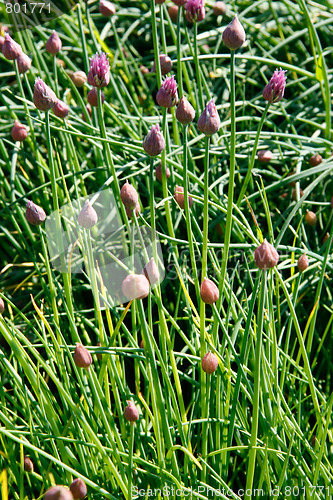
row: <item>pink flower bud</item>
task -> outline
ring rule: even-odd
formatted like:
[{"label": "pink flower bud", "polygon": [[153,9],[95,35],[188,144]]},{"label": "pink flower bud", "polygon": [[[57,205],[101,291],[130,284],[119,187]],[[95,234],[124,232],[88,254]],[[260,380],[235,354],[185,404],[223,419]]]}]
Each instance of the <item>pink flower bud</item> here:
[{"label": "pink flower bud", "polygon": [[90,203],[87,199],[77,218],[77,220],[80,226],[86,229],[90,229],[97,224],[98,220],[98,216],[95,210]]},{"label": "pink flower bud", "polygon": [[262,150],[257,153],[258,161],[262,163],[269,163],[273,157],[273,155],[271,151],[269,150]]},{"label": "pink flower bud", "polygon": [[171,5],[167,8],[170,18],[173,22],[177,22],[178,12],[179,7],[176,5]]},{"label": "pink flower bud", "polygon": [[305,216],[305,219],[306,223],[312,227],[315,227],[317,223],[317,217],[315,213],[311,211],[307,210],[307,212]]},{"label": "pink flower bud", "polygon": [[54,486],[50,488],[49,488],[45,494],[43,498],[45,499],[43,500],[73,500],[73,496],[70,490],[61,486]]},{"label": "pink flower bud", "polygon": [[216,17],[220,15],[224,15],[226,12],[226,4],[222,1],[217,1],[213,6],[213,12]]},{"label": "pink flower bud", "polygon": [[178,6],[182,6],[186,4],[187,0],[172,0],[174,4]]},{"label": "pink flower bud", "polygon": [[0,52],[2,52],[2,48],[5,41],[5,40],[4,36],[0,35]]},{"label": "pink flower bud", "polygon": [[54,32],[54,29],[51,35],[47,41],[45,45],[45,48],[47,52],[53,55],[55,55],[60,51],[62,47],[62,43],[61,40],[55,30]]},{"label": "pink flower bud", "polygon": [[202,368],[205,373],[210,374],[214,373],[216,370],[218,366],[218,360],[217,356],[209,351],[210,352],[206,353],[202,359]]},{"label": "pink flower bud", "polygon": [[[174,193],[175,199],[180,208],[184,209],[185,208],[185,204],[184,189],[182,186],[177,186],[176,184],[175,191],[175,195]],[[193,199],[189,194],[188,197],[189,207],[191,208],[193,204]]]},{"label": "pink flower bud", "polygon": [[255,262],[256,266],[260,269],[266,270],[272,268],[276,266],[279,260],[279,255],[273,246],[272,246],[265,238],[263,242],[260,246],[256,248],[255,253]]},{"label": "pink flower bud", "polygon": [[216,303],[219,298],[219,290],[218,288],[213,281],[205,277],[202,282],[201,284],[200,291],[200,295],[201,299],[205,304],[209,304],[211,305],[215,303]]},{"label": "pink flower bud", "polygon": [[30,69],[31,65],[31,60],[26,54],[22,52],[20,56],[17,59],[18,72],[21,74],[22,74],[26,72]]},{"label": "pink flower bud", "polygon": [[[160,162],[158,166],[157,166],[155,171],[156,179],[162,182],[163,174],[162,167],[162,163]],[[165,173],[166,179],[169,179],[171,175],[170,169],[166,166],[165,167]]]},{"label": "pink flower bud", "polygon": [[158,282],[160,277],[160,272],[159,274],[158,268],[153,257],[150,260],[145,266],[143,270],[144,274],[149,281],[149,282],[151,286]]},{"label": "pink flower bud", "polygon": [[159,105],[163,107],[169,108],[174,106],[178,101],[177,84],[173,76],[165,79],[160,88],[156,96],[156,100]]},{"label": "pink flower bud", "polygon": [[205,17],[205,13],[204,0],[187,0],[184,7],[187,20],[192,23],[202,21]]},{"label": "pink flower bud", "polygon": [[77,71],[71,74],[70,72],[69,75],[75,86],[79,88],[82,87],[83,87],[87,80],[87,75],[82,71]]},{"label": "pink flower bud", "polygon": [[182,96],[177,106],[176,113],[176,117],[179,122],[184,125],[186,125],[193,121],[195,117],[195,111],[193,107],[188,100],[187,100],[185,96]]},{"label": "pink flower bud", "polygon": [[[125,209],[127,216],[131,219],[133,219],[133,209],[128,209],[130,208],[125,207]],[[137,203],[134,210],[136,218],[141,211],[141,207],[140,207],[139,203]]]},{"label": "pink flower bud", "polygon": [[220,126],[220,119],[213,99],[211,99],[200,116],[197,124],[199,131],[203,133],[207,136],[209,136],[215,133],[219,130]]},{"label": "pink flower bud", "polygon": [[165,3],[165,0],[155,0],[155,4],[159,5],[163,5],[161,4]]},{"label": "pink flower bud", "polygon": [[64,118],[68,115],[69,111],[69,107],[65,102],[58,99],[57,103],[55,105],[52,109],[52,110],[55,115],[56,116],[60,118]]},{"label": "pink flower bud", "polygon": [[285,88],[286,82],[286,75],[285,77],[286,70],[282,70],[280,67],[280,70],[275,70],[271,79],[265,87],[263,91],[263,95],[264,99],[271,103],[275,103],[281,101],[284,95]]},{"label": "pink flower bud", "polygon": [[[86,108],[90,117],[92,116],[92,109],[90,104],[88,103],[86,106]],[[86,122],[87,121],[86,118],[85,114],[83,111],[81,115],[83,120],[84,121]]]},{"label": "pink flower bud", "polygon": [[229,50],[235,50],[239,48],[244,44],[246,37],[245,31],[242,25],[239,21],[236,14],[233,19],[229,24],[224,31],[222,36],[223,42]]},{"label": "pink flower bud", "polygon": [[148,296],[149,292],[149,282],[143,274],[139,275],[135,274],[130,274],[123,280],[122,287],[122,291],[125,296],[128,300],[142,299]]},{"label": "pink flower bud", "polygon": [[5,58],[9,60],[14,60],[18,58],[21,54],[22,53],[22,49],[20,45],[11,38],[9,34],[6,33],[4,42],[2,46],[2,52]]},{"label": "pink flower bud", "polygon": [[116,11],[114,4],[109,1],[105,0],[101,0],[99,6],[99,10],[102,15],[106,17],[109,17],[114,15]]},{"label": "pink flower bud", "polygon": [[306,254],[304,254],[299,257],[297,265],[298,269],[300,272],[304,272],[309,266],[309,260]]},{"label": "pink flower bud", "polygon": [[140,70],[143,75],[146,74],[150,73],[149,72],[149,69],[145,66],[144,65],[140,65]]},{"label": "pink flower bud", "polygon": [[143,148],[149,156],[154,157],[160,154],[164,150],[165,146],[165,140],[161,131],[158,124],[153,126],[146,136],[143,142]]},{"label": "pink flower bud", "polygon": [[89,367],[92,363],[92,357],[90,353],[82,344],[78,343],[76,343],[76,345],[74,353],[74,361],[77,366],[81,368],[89,368]]},{"label": "pink flower bud", "polygon": [[23,462],[24,467],[24,471],[30,473],[32,473],[34,471],[34,467],[33,463],[29,457],[25,456],[24,457],[24,464]]},{"label": "pink flower bud", "polygon": [[309,159],[309,163],[311,167],[317,166],[322,163],[322,156],[320,154],[316,153]]},{"label": "pink flower bud", "polygon": [[70,490],[73,496],[74,500],[82,500],[87,494],[87,489],[86,485],[82,479],[81,478],[77,478],[71,483],[70,488]]},{"label": "pink flower bud", "polygon": [[[97,88],[94,87],[87,95],[87,99],[89,104],[92,106],[97,107],[98,105],[98,93]],[[103,92],[101,90],[101,98],[102,104],[103,104],[105,100],[105,96]]]},{"label": "pink flower bud", "polygon": [[47,111],[51,109],[57,103],[58,99],[52,89],[46,85],[40,77],[38,77],[35,82],[33,98],[33,101],[37,109],[43,111]]},{"label": "pink flower bud", "polygon": [[96,53],[96,54],[92,59],[91,57],[90,68],[87,80],[89,84],[95,87],[101,88],[107,86],[110,81],[110,69],[109,62],[108,58],[106,54],[102,52],[100,56]]},{"label": "pink flower bud", "polygon": [[[164,54],[160,54],[159,57],[159,59],[161,70],[162,75],[165,75],[171,71],[172,67],[172,61],[170,57]],[[156,65],[154,60],[153,66],[151,71],[154,72],[156,72]]]},{"label": "pink flower bud", "polygon": [[123,202],[124,206],[130,210],[134,210],[135,209],[137,204],[138,204],[138,194],[135,188],[126,180],[125,184],[122,186],[120,194],[122,202]]},{"label": "pink flower bud", "polygon": [[2,298],[0,296],[0,314],[4,314],[3,313],[5,309],[5,304]]},{"label": "pink flower bud", "polygon": [[27,201],[27,207],[25,215],[27,221],[31,224],[36,226],[40,225],[45,221],[46,217],[45,211],[40,206],[36,205],[31,201]]},{"label": "pink flower bud", "polygon": [[124,411],[124,415],[125,419],[131,422],[136,422],[139,418],[139,414],[138,410],[135,405],[132,401],[127,401],[128,405],[125,409]]},{"label": "pink flower bud", "polygon": [[27,129],[25,125],[20,123],[16,120],[15,119],[15,123],[12,129],[11,128],[11,133],[13,141],[18,141],[22,142],[27,138],[28,134]]},{"label": "pink flower bud", "polygon": [[322,244],[323,244],[329,239],[330,235],[328,232],[326,232],[322,240]]}]

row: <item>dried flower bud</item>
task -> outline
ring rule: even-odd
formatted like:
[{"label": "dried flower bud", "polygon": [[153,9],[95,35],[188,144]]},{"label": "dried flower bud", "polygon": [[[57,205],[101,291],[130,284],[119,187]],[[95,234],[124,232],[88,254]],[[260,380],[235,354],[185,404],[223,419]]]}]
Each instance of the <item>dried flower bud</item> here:
[{"label": "dried flower bud", "polygon": [[[185,204],[184,189],[182,186],[177,186],[176,184],[175,191],[175,199],[178,204],[180,208],[184,209],[185,208]],[[188,197],[189,207],[191,208],[193,204],[193,199],[189,194]]]},{"label": "dried flower bud", "polygon": [[100,56],[96,53],[94,57],[90,61],[90,68],[87,80],[89,84],[95,87],[102,88],[108,85],[110,81],[110,69],[109,62],[108,58],[106,54],[102,52]]},{"label": "dried flower bud", "polygon": [[[170,57],[164,54],[160,54],[159,56],[159,60],[161,69],[161,73],[163,76],[170,72],[172,68],[172,61]],[[153,66],[151,71],[154,72],[156,72],[156,65],[154,60]]]},{"label": "dried flower bud", "polygon": [[55,105],[52,109],[52,110],[55,115],[56,116],[60,118],[64,118],[68,115],[69,111],[69,106],[63,101],[59,99]]},{"label": "dried flower bud", "polygon": [[90,229],[97,224],[98,220],[98,216],[97,213],[90,203],[91,202],[87,199],[77,218],[77,220],[80,226],[86,229]]},{"label": "dried flower bud", "polygon": [[205,373],[210,374],[211,374],[215,372],[218,366],[218,360],[217,356],[209,351],[209,352],[206,353],[202,359],[202,368]]},{"label": "dried flower bud", "polygon": [[125,409],[124,411],[124,415],[125,419],[131,422],[136,422],[139,418],[139,414],[138,410],[135,405],[132,401],[127,401],[128,405]]},{"label": "dried flower bud", "polygon": [[285,88],[286,82],[286,75],[285,77],[286,70],[282,70],[280,67],[280,70],[275,70],[271,79],[265,87],[263,91],[263,95],[264,99],[271,103],[275,103],[281,101],[284,95]]},{"label": "dried flower bud", "polygon": [[135,188],[126,180],[125,184],[122,186],[120,194],[121,195],[121,199],[126,208],[133,210],[135,209],[138,202],[138,194]]},{"label": "dried flower bud", "polygon": [[5,304],[2,298],[0,296],[0,314],[4,314],[3,313],[5,309]]},{"label": "dried flower bud", "polygon": [[268,163],[272,160],[273,156],[272,152],[269,150],[262,150],[257,153],[258,161],[262,163]]},{"label": "dried flower bud", "polygon": [[[98,105],[98,93],[97,88],[94,87],[87,95],[87,99],[89,104],[92,106],[97,107]],[[105,100],[105,96],[103,92],[101,90],[101,98],[102,104],[103,104]]]},{"label": "dried flower bud", "polygon": [[185,96],[182,96],[177,106],[176,113],[176,117],[179,122],[184,125],[186,125],[193,121],[195,117],[195,111],[193,107],[190,103]]},{"label": "dried flower bud", "polygon": [[14,60],[18,58],[21,54],[22,53],[22,49],[20,45],[11,38],[9,34],[6,33],[4,42],[2,46],[2,52],[5,58],[9,60]]},{"label": "dried flower bud", "polygon": [[86,485],[82,479],[81,478],[77,478],[71,483],[70,488],[70,490],[73,496],[74,500],[80,500],[84,498],[87,494],[87,489]]},{"label": "dried flower bud", "polygon": [[173,22],[177,22],[178,13],[179,7],[176,5],[171,5],[167,8],[170,18]]},{"label": "dried flower bud", "polygon": [[27,208],[25,214],[26,220],[31,224],[36,226],[40,225],[45,221],[46,217],[45,211],[39,206],[34,204],[32,201],[27,201]]},{"label": "dried flower bud", "polygon": [[30,69],[31,65],[31,60],[26,54],[22,52],[20,56],[17,59],[18,72],[21,74],[22,74],[26,72]]},{"label": "dried flower bud", "polygon": [[50,488],[49,488],[45,494],[43,498],[45,499],[43,500],[73,500],[73,496],[70,490],[61,486],[54,486]]},{"label": "dried flower bud", "polygon": [[209,136],[215,133],[219,130],[220,126],[220,119],[213,99],[211,99],[200,116],[197,124],[199,131],[203,133],[207,136]]},{"label": "dried flower bud", "polygon": [[169,108],[174,106],[178,101],[177,84],[173,76],[165,79],[160,88],[156,96],[156,100],[159,105],[163,107]]},{"label": "dried flower bud", "polygon": [[209,304],[211,305],[215,303],[216,303],[219,298],[219,290],[215,283],[211,280],[205,277],[202,282],[201,284],[200,291],[200,295],[201,299],[205,304]]},{"label": "dried flower bud", "polygon": [[222,1],[217,1],[213,6],[213,12],[216,17],[220,15],[224,15],[226,12],[226,4]]},{"label": "dried flower bud", "polygon": [[229,24],[224,31],[222,36],[223,42],[228,49],[232,50],[236,50],[240,48],[244,44],[246,37],[245,31],[242,25],[239,21],[236,14],[233,20]]},{"label": "dried flower bud", "polygon": [[54,107],[58,100],[58,99],[52,89],[46,85],[40,77],[38,77],[35,82],[33,98],[33,101],[37,109],[43,111],[47,111]]},{"label": "dried flower bud", "polygon": [[[292,193],[292,197],[295,202],[296,199],[296,189],[293,189]],[[303,197],[304,193],[302,189],[300,187],[300,198]]]},{"label": "dried flower bud", "polygon": [[66,66],[66,64],[64,60],[59,58],[57,58],[56,61],[57,65],[63,68],[67,67]]},{"label": "dried flower bud", "polygon": [[82,71],[77,71],[71,74],[70,72],[69,75],[75,86],[79,88],[82,87],[83,87],[87,80],[87,75]]},{"label": "dried flower bud", "polygon": [[157,265],[155,262],[154,258],[151,258],[150,260],[145,266],[143,270],[144,274],[148,280],[151,286],[158,282],[160,277],[160,273],[159,273]]},{"label": "dried flower bud", "polygon": [[305,216],[305,219],[306,223],[312,227],[316,226],[317,222],[317,217],[315,213],[311,211],[307,210],[307,212]]},{"label": "dried flower bud", "polygon": [[[158,166],[157,166],[155,171],[156,179],[162,182],[163,174],[162,167],[162,163],[160,162]],[[169,179],[171,175],[170,169],[165,165],[165,171],[166,179]]]},{"label": "dried flower bud", "polygon": [[11,128],[11,133],[13,141],[18,141],[22,142],[27,138],[28,134],[28,133],[27,129],[25,125],[20,123],[16,120],[15,119],[15,123],[12,129]]},{"label": "dried flower bud", "polygon": [[33,463],[29,457],[25,456],[24,457],[24,463],[23,461],[24,470],[25,472],[32,473],[34,471],[34,467]]},{"label": "dried flower bud", "polygon": [[149,156],[154,157],[160,154],[164,150],[165,146],[165,140],[161,131],[158,124],[153,126],[146,136],[143,142],[143,148]]},{"label": "dried flower bud", "polygon": [[300,272],[304,272],[309,266],[309,260],[306,254],[304,254],[299,257],[297,265],[298,269]]},{"label": "dried flower bud", "polygon": [[256,266],[260,269],[266,270],[272,268],[276,266],[279,260],[279,255],[273,246],[272,246],[265,238],[263,242],[260,246],[256,248],[255,253],[255,262]]},{"label": "dried flower bud", "polygon": [[316,153],[309,159],[309,163],[311,167],[313,167],[317,166],[322,163],[322,156],[320,154]]},{"label": "dried flower bud", "polygon": [[49,39],[47,41],[45,45],[45,49],[48,53],[53,55],[54,57],[61,49],[62,45],[61,41],[57,32],[53,30],[51,35]]},{"label": "dried flower bud", "polygon": [[99,10],[102,15],[106,17],[109,17],[114,15],[116,11],[114,4],[109,1],[105,0],[101,0],[99,6]]},{"label": "dried flower bud", "polygon": [[136,217],[138,217],[139,213],[141,212],[141,208],[139,203],[137,203],[134,209],[130,209],[126,207],[125,208],[126,213],[129,218],[132,219],[133,219],[133,212],[134,212]]},{"label": "dried flower bud", "polygon": [[81,344],[77,342],[76,345],[74,353],[74,361],[77,366],[81,368],[89,368],[89,367],[92,363],[92,357],[89,351]]},{"label": "dried flower bud", "polygon": [[330,235],[328,232],[326,232],[322,240],[322,244],[323,244],[329,239]]},{"label": "dried flower bud", "polygon": [[149,282],[146,277],[142,274],[139,275],[135,274],[130,274],[123,280],[122,287],[122,291],[125,296],[128,300],[142,299],[148,296],[149,292]]},{"label": "dried flower bud", "polygon": [[192,23],[196,23],[202,21],[205,17],[205,13],[204,0],[187,0],[184,7],[187,20]]}]

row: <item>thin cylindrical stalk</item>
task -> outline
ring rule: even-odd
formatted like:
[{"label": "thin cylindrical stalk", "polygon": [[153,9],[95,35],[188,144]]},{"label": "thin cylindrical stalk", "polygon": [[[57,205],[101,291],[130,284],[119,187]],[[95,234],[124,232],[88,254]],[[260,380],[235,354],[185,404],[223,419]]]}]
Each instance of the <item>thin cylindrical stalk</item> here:
[{"label": "thin cylindrical stalk", "polygon": [[177,77],[178,89],[179,97],[181,98],[183,94],[182,72],[181,51],[181,19],[182,9],[178,7],[177,20]]},{"label": "thin cylindrical stalk", "polygon": [[204,109],[204,103],[202,90],[201,77],[199,62],[198,53],[197,39],[198,33],[197,23],[194,23],[194,59],[196,75],[197,82],[197,86],[201,111]]},{"label": "thin cylindrical stalk", "polygon": [[128,472],[128,500],[132,500],[132,490],[133,462],[134,439],[134,435],[135,427],[134,422],[131,422],[130,427],[129,451]]}]

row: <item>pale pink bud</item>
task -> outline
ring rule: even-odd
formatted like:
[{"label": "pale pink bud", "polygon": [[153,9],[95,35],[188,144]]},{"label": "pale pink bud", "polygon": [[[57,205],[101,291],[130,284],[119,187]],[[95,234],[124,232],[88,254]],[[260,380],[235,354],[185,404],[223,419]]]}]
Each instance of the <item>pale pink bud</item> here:
[{"label": "pale pink bud", "polygon": [[75,86],[79,88],[82,87],[83,87],[87,80],[87,75],[82,71],[77,71],[71,74],[70,72],[69,75]]},{"label": "pale pink bud", "polygon": [[21,74],[22,74],[26,72],[30,69],[31,65],[31,60],[26,54],[22,52],[20,56],[17,59],[18,72]]},{"label": "pale pink bud", "polygon": [[322,163],[322,156],[320,154],[316,153],[309,159],[309,163],[311,167],[317,166]]},{"label": "pale pink bud", "polygon": [[[185,208],[185,204],[184,189],[182,186],[176,186],[175,189],[175,195],[174,193],[175,199],[180,208],[184,209]],[[193,198],[189,195],[188,194],[188,199],[189,207],[191,208],[193,204]]]},{"label": "pale pink bud", "polygon": [[45,45],[45,48],[47,52],[53,55],[55,55],[60,51],[62,47],[62,43],[60,38],[54,29],[51,35],[47,41]]},{"label": "pale pink bud", "polygon": [[165,140],[161,131],[158,124],[153,126],[146,136],[143,142],[143,148],[149,156],[154,157],[160,154],[164,150],[165,146]]},{"label": "pale pink bud", "polygon": [[153,285],[159,281],[160,275],[158,268],[153,257],[150,260],[145,266],[143,270],[144,274],[149,281],[150,285]]},{"label": "pale pink bud", "polygon": [[99,10],[102,15],[106,17],[109,17],[114,15],[116,11],[114,4],[109,1],[105,0],[101,0],[99,4]]},{"label": "pale pink bud", "polygon": [[218,360],[217,356],[209,351],[210,352],[206,353],[202,359],[202,368],[205,373],[210,374],[214,373],[216,370],[218,366]]},{"label": "pale pink bud", "polygon": [[[87,99],[89,104],[92,106],[97,107],[98,105],[98,93],[97,88],[94,87],[87,95]],[[103,92],[101,90],[101,98],[102,104],[103,104],[105,100],[105,96]]]},{"label": "pale pink bud", "polygon": [[[163,177],[162,164],[161,162],[160,162],[155,171],[156,179],[162,182]],[[169,179],[171,175],[170,169],[165,165],[165,173],[166,179]]]},{"label": "pale pink bud", "polygon": [[33,463],[29,457],[25,456],[24,457],[24,461],[23,463],[24,467],[24,471],[30,473],[32,473],[34,471],[34,467]]},{"label": "pale pink bud", "polygon": [[135,188],[126,180],[125,184],[122,186],[120,194],[121,198],[122,201],[126,208],[130,210],[134,210],[135,209],[138,202],[138,194]]},{"label": "pale pink bud", "polygon": [[173,76],[165,79],[160,88],[156,96],[156,101],[160,106],[168,108],[172,107],[177,103],[178,99],[177,84]]},{"label": "pale pink bud", "polygon": [[5,58],[9,60],[14,60],[18,58],[21,54],[22,53],[22,49],[20,45],[11,38],[9,34],[6,33],[4,42],[2,46],[2,52]]},{"label": "pale pink bud", "polygon": [[123,280],[122,287],[122,291],[125,296],[128,300],[142,299],[148,296],[149,292],[149,282],[143,274],[139,275],[135,274],[130,274]]},{"label": "pale pink bud", "polygon": [[68,115],[69,111],[69,106],[63,101],[58,99],[57,103],[55,105],[52,109],[53,113],[58,117],[60,118],[64,118]]},{"label": "pale pink bud", "polygon": [[90,229],[97,224],[98,220],[98,216],[97,213],[90,203],[87,199],[77,218],[77,220],[80,226],[86,229]]},{"label": "pale pink bud", "polygon": [[202,282],[201,284],[200,291],[200,295],[201,299],[204,303],[212,305],[212,304],[216,303],[219,298],[219,290],[215,283],[211,280],[205,277]]},{"label": "pale pink bud", "polygon": [[81,478],[77,478],[71,483],[70,488],[70,490],[73,496],[74,500],[82,500],[87,494],[87,489],[86,485],[82,479]]},{"label": "pale pink bud", "polygon": [[102,52],[100,56],[96,53],[96,54],[92,59],[91,57],[90,68],[87,80],[89,84],[95,87],[101,88],[107,86],[110,81],[110,69],[109,62],[108,58],[106,54]]},{"label": "pale pink bud", "polygon": [[149,73],[149,69],[145,66],[144,65],[140,65],[140,70],[142,74],[147,74]]},{"label": "pale pink bud", "polygon": [[260,269],[264,269],[264,270],[272,268],[276,266],[279,260],[279,255],[273,246],[265,239],[264,239],[263,243],[258,247],[256,248],[255,253],[255,262],[256,266]]},{"label": "pale pink bud", "polygon": [[193,107],[190,103],[185,96],[182,96],[177,106],[176,113],[176,117],[179,122],[184,125],[186,125],[193,121],[195,117],[195,111]]},{"label": "pale pink bud", "polygon": [[76,343],[76,345],[74,353],[74,361],[77,366],[81,368],[89,368],[89,367],[92,363],[92,357],[90,353],[82,344],[78,343]]},{"label": "pale pink bud", "polygon": [[25,215],[27,221],[31,224],[36,226],[40,225],[45,221],[46,217],[45,210],[44,212],[43,208],[35,204],[31,201],[27,201],[27,207]]},{"label": "pale pink bud", "polygon": [[139,414],[138,410],[135,405],[132,401],[127,401],[128,405],[125,409],[124,411],[124,415],[125,419],[131,422],[136,422],[139,418]]},{"label": "pale pink bud", "polygon": [[47,111],[54,107],[58,100],[58,99],[52,89],[44,83],[42,79],[38,77],[35,82],[33,98],[33,101],[37,109],[43,111]]},{"label": "pale pink bud", "polygon": [[271,103],[275,103],[281,101],[284,95],[285,88],[286,82],[286,75],[285,77],[286,70],[282,70],[280,67],[280,70],[275,70],[271,79],[265,87],[263,91],[263,95],[264,99]]},{"label": "pale pink bud", "polygon": [[222,36],[223,42],[229,50],[235,50],[239,48],[244,44],[246,37],[245,31],[242,25],[239,21],[236,14],[233,20],[229,24],[224,31]]},{"label": "pale pink bud", "polygon": [[199,131],[203,133],[207,136],[209,136],[215,133],[219,130],[220,126],[220,120],[216,106],[213,99],[211,99],[200,116],[197,124]]},{"label": "pale pink bud", "polygon": [[173,22],[177,22],[178,12],[179,7],[176,5],[171,5],[167,8],[170,18]]},{"label": "pale pink bud", "polygon": [[226,12],[226,4],[222,1],[217,1],[213,6],[213,12],[216,17],[220,15],[224,15]]},{"label": "pale pink bud", "polygon": [[4,314],[3,313],[5,309],[5,304],[2,298],[0,296],[0,314]]},{"label": "pale pink bud", "polygon": [[298,269],[300,272],[304,272],[309,266],[309,260],[306,254],[304,254],[299,257],[297,265]]},{"label": "pale pink bud", "polygon": [[262,150],[257,153],[258,161],[262,163],[268,163],[272,160],[273,156],[272,152],[269,150]]},{"label": "pale pink bud", "polygon": [[312,227],[316,226],[317,222],[317,218],[316,214],[312,211],[307,210],[307,212],[305,216],[305,219],[306,223]]},{"label": "pale pink bud", "polygon": [[[165,75],[171,71],[172,67],[172,61],[170,57],[164,54],[160,54],[159,56],[159,60],[161,69],[161,74],[164,75]],[[156,65],[154,60],[153,66],[151,71],[154,72],[156,71]]]},{"label": "pale pink bud", "polygon": [[205,17],[205,13],[204,0],[188,0],[185,4],[185,12],[187,20],[192,23],[202,21]]},{"label": "pale pink bud", "polygon": [[135,216],[138,217],[139,213],[141,212],[141,208],[139,203],[137,203],[134,210],[129,208],[125,207],[125,209],[127,216],[131,219],[133,219],[133,211],[135,212]]},{"label": "pale pink bud", "polygon": [[73,500],[73,496],[70,490],[61,486],[54,486],[50,488],[49,488],[45,494],[43,498],[45,499],[43,500]]},{"label": "pale pink bud", "polygon": [[12,129],[11,130],[12,139],[16,142],[17,141],[23,142],[27,137],[28,136],[28,132],[26,127],[25,125],[20,123],[16,120],[15,119],[15,123]]}]

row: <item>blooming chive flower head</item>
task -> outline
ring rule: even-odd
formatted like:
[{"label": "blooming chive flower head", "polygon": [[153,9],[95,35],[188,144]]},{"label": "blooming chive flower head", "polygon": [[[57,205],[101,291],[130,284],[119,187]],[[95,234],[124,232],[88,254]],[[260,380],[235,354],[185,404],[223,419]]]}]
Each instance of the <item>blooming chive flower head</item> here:
[{"label": "blooming chive flower head", "polygon": [[271,79],[265,87],[263,91],[263,98],[271,103],[275,103],[281,101],[284,95],[285,88],[286,82],[286,75],[285,77],[286,70],[282,70],[280,67],[280,70],[275,70]]},{"label": "blooming chive flower head", "polygon": [[114,4],[109,1],[105,0],[101,0],[99,6],[99,10],[102,15],[106,17],[110,17],[115,14],[116,10]]},{"label": "blooming chive flower head", "polygon": [[266,270],[272,268],[276,266],[279,260],[279,255],[274,247],[273,247],[265,238],[263,242],[260,246],[256,248],[255,253],[255,260],[256,266],[260,269]]},{"label": "blooming chive flower head", "polygon": [[174,106],[177,104],[178,100],[177,84],[174,76],[165,79],[160,88],[156,96],[156,100],[159,105],[163,107],[169,108]]},{"label": "blooming chive flower head", "polygon": [[137,421],[139,417],[139,413],[138,410],[133,402],[129,401],[127,401],[128,405],[125,409],[124,411],[124,415],[125,419],[131,422],[133,422]]},{"label": "blooming chive flower head", "polygon": [[164,150],[165,146],[165,140],[161,131],[158,124],[153,126],[146,136],[143,142],[143,148],[149,156],[154,157],[160,154]]},{"label": "blooming chive flower head", "polygon": [[80,226],[86,229],[90,229],[95,225],[96,225],[98,221],[98,217],[97,213],[90,203],[87,199],[84,205],[77,218],[77,220]]},{"label": "blooming chive flower head", "polygon": [[27,137],[28,135],[27,129],[25,125],[20,123],[16,120],[15,119],[15,123],[12,129],[11,130],[12,139],[16,142],[17,141],[23,142]]},{"label": "blooming chive flower head", "polygon": [[20,56],[17,59],[18,70],[20,74],[27,72],[30,69],[31,65],[31,60],[26,54],[22,52]]},{"label": "blooming chive flower head", "polygon": [[5,58],[9,60],[14,60],[18,58],[21,54],[22,53],[22,49],[20,45],[16,42],[6,33],[5,35],[5,39],[2,46],[2,52]]},{"label": "blooming chive flower head", "polygon": [[239,48],[244,44],[246,37],[245,31],[242,25],[239,21],[237,15],[236,15],[226,28],[224,31],[222,36],[223,42],[229,50],[235,50]]},{"label": "blooming chive flower head", "polygon": [[33,101],[37,109],[43,111],[47,111],[54,107],[58,100],[58,99],[52,89],[46,85],[40,77],[38,77],[35,82],[33,98]]},{"label": "blooming chive flower head", "polygon": [[209,136],[215,133],[219,130],[220,126],[220,119],[213,99],[211,99],[204,110],[199,119],[197,124],[199,131],[203,133],[207,136]]},{"label": "blooming chive flower head", "polygon": [[27,201],[27,207],[25,215],[26,219],[30,224],[35,225],[37,226],[42,224],[45,220],[46,216],[45,212],[42,207],[36,205],[31,201]]},{"label": "blooming chive flower head", "polygon": [[53,55],[55,55],[60,51],[62,47],[62,43],[60,38],[54,29],[51,35],[47,41],[45,45],[45,48],[47,52]]},{"label": "blooming chive flower head", "polygon": [[179,122],[184,125],[186,125],[193,121],[193,120],[195,116],[195,111],[193,107],[190,103],[186,98],[185,96],[182,96],[177,106],[176,113],[176,117]]},{"label": "blooming chive flower head", "polygon": [[91,59],[90,64],[90,68],[87,80],[89,84],[95,87],[100,88],[104,87],[108,85],[110,81],[110,69],[109,62],[108,58],[106,54],[102,52],[101,55],[95,54],[95,56]]},{"label": "blooming chive flower head", "polygon": [[80,500],[84,498],[87,494],[87,489],[86,485],[82,479],[81,478],[77,478],[71,483],[70,488],[70,490],[73,496],[74,500]]},{"label": "blooming chive flower head", "polygon": [[205,17],[205,13],[204,0],[188,0],[185,5],[185,11],[187,20],[192,23],[202,21]]}]

